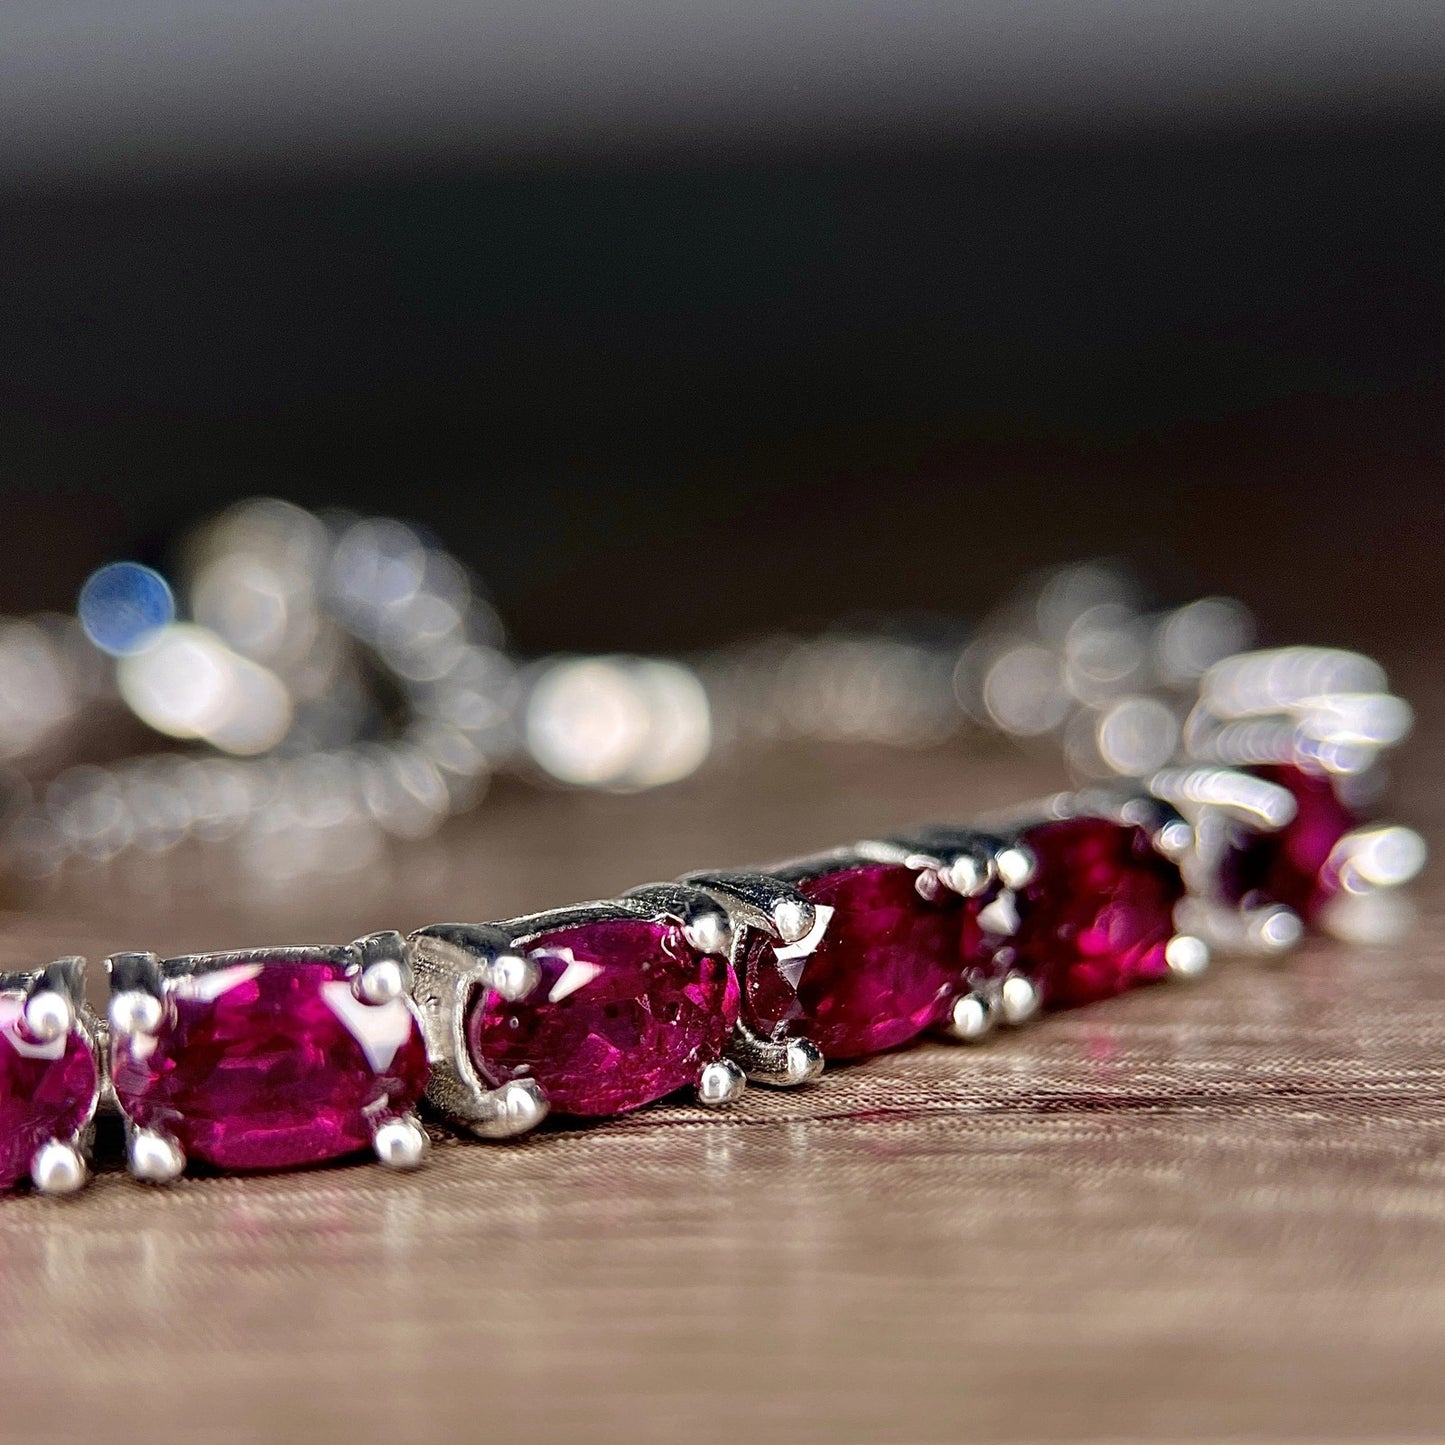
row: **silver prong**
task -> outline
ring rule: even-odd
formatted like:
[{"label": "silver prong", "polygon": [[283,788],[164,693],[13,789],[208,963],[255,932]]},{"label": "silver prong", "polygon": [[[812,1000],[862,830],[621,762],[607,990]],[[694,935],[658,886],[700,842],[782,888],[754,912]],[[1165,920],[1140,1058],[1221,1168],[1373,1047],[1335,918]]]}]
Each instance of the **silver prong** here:
[{"label": "silver prong", "polygon": [[734,1103],[742,1096],[746,1085],[746,1074],[741,1067],[730,1059],[720,1059],[709,1063],[702,1069],[697,1085],[696,1096],[699,1103],[709,1107],[720,1107]]},{"label": "silver prong", "polygon": [[58,991],[50,988],[42,988],[30,995],[24,1006],[24,1020],[26,1029],[37,1041],[49,1043],[68,1035],[74,1026],[76,1019],[76,1010],[70,999]]},{"label": "silver prong", "polygon": [[384,959],[395,960],[405,960],[407,956],[406,939],[396,930],[382,930],[364,936],[354,941],[351,946],[359,955],[364,966]]},{"label": "silver prong", "polygon": [[785,1050],[783,1082],[788,1086],[794,1087],[815,1081],[821,1074],[825,1066],[825,1059],[821,1050],[808,1039],[795,1039],[788,1041]]},{"label": "silver prong", "polygon": [[540,969],[517,951],[508,934],[494,925],[441,924],[427,927],[412,935],[412,959],[415,966],[426,968],[433,964],[441,965],[457,976],[472,977],[509,1003],[527,996],[540,980]]},{"label": "silver prong", "polygon": [[1380,693],[1387,687],[1386,675],[1377,662],[1360,654],[1332,648],[1292,646],[1241,653],[1219,661],[1206,671],[1200,685],[1201,706],[1219,719],[1272,714],[1306,700],[1336,694]]},{"label": "silver prong", "polygon": [[1152,840],[1155,848],[1161,855],[1173,861],[1178,862],[1186,857],[1192,850],[1195,839],[1194,830],[1188,822],[1181,818],[1176,818],[1167,822],[1156,831]]},{"label": "silver prong", "polygon": [[684,934],[691,947],[706,955],[727,957],[732,949],[733,935],[731,921],[724,906],[708,892],[699,886],[682,880],[644,885],[628,890],[624,897],[681,922]]},{"label": "silver prong", "polygon": [[816,915],[814,905],[805,899],[781,899],[773,906],[772,919],[779,937],[786,943],[796,943],[807,937],[814,927]]},{"label": "silver prong", "polygon": [[514,1137],[534,1129],[547,1115],[549,1106],[545,1093],[534,1080],[525,1079],[512,1081],[482,1096],[481,1104],[485,1111],[463,1121],[466,1128],[478,1137],[493,1139]]},{"label": "silver prong", "polygon": [[726,914],[720,911],[698,913],[684,926],[684,933],[690,946],[705,955],[728,956],[732,946],[733,932]]},{"label": "silver prong", "polygon": [[125,952],[108,956],[103,965],[113,993],[139,990],[159,996],[162,992],[163,980],[161,960],[157,954],[146,952]]},{"label": "silver prong", "polygon": [[704,890],[718,900],[729,913],[735,927],[739,923],[762,929],[791,943],[806,937],[814,926],[815,917],[813,905],[792,885],[764,873],[749,871],[726,871],[691,874],[682,880]]},{"label": "silver prong", "polygon": [[413,1170],[421,1166],[430,1148],[430,1139],[420,1122],[411,1114],[386,1121],[374,1132],[373,1145],[378,1160],[386,1167],[402,1171]]},{"label": "silver prong", "polygon": [[938,884],[963,897],[975,897],[987,890],[996,878],[995,853],[1000,845],[998,839],[970,828],[947,825],[935,825],[910,830],[887,838],[861,841],[854,851],[864,858],[889,863],[901,863],[917,873],[916,885],[921,897],[936,898]]},{"label": "silver prong", "polygon": [[168,1136],[153,1130],[137,1129],[130,1132],[128,1158],[130,1171],[137,1180],[153,1184],[169,1183],[181,1175],[186,1165],[185,1155],[178,1144]]},{"label": "silver prong", "polygon": [[1252,910],[1244,916],[1243,943],[1246,950],[1259,954],[1278,955],[1290,951],[1300,943],[1304,936],[1305,930],[1303,921],[1293,909],[1284,904],[1275,904]]},{"label": "silver prong", "polygon": [[974,1043],[982,1040],[992,1032],[997,1021],[998,1010],[987,996],[977,991],[960,995],[953,1003],[946,1026],[946,1031],[950,1037],[961,1042]]},{"label": "silver prong", "polygon": [[1213,765],[1161,770],[1149,780],[1148,790],[1151,795],[1175,807],[1188,818],[1198,818],[1203,809],[1214,808],[1256,830],[1274,832],[1292,821],[1297,810],[1296,799],[1286,788],[1252,775]]},{"label": "silver prong", "polygon": [[113,1033],[123,1036],[154,1035],[160,1028],[164,1018],[164,1006],[160,998],[150,993],[134,989],[113,995],[110,1001],[108,1015]]},{"label": "silver prong", "polygon": [[980,858],[970,853],[959,853],[939,875],[950,889],[965,897],[974,897],[984,892],[993,880],[993,869],[990,865],[990,860]]},{"label": "silver prong", "polygon": [[1294,910],[1283,904],[1272,904],[1246,910],[1215,900],[1191,897],[1181,901],[1175,911],[1175,923],[1183,933],[1192,934],[1207,944],[1212,953],[1245,954],[1255,956],[1276,956],[1287,952],[1296,946],[1304,937],[1304,925]]},{"label": "silver prong", "polygon": [[85,1159],[73,1143],[53,1139],[38,1150],[32,1162],[30,1172],[33,1185],[40,1193],[56,1196],[73,1194],[82,1188],[87,1181],[89,1172]]},{"label": "silver prong", "polygon": [[1210,966],[1210,949],[1203,939],[1190,934],[1181,933],[1170,939],[1165,950],[1165,960],[1172,977],[1183,979],[1194,979],[1204,974]]},{"label": "silver prong", "polygon": [[1042,1003],[1042,997],[1036,984],[1022,973],[1009,973],[1000,986],[1000,1021],[1012,1027],[1017,1027],[1030,1021],[1039,1013]]},{"label": "silver prong", "polygon": [[367,964],[353,979],[353,990],[357,998],[369,1004],[380,1006],[393,1002],[406,994],[409,982],[409,971],[398,959],[386,958]]},{"label": "silver prong", "polygon": [[1423,838],[1411,828],[1393,824],[1379,824],[1353,830],[1340,839],[1335,847],[1332,859],[1347,891],[1355,893],[1399,887],[1415,878],[1425,865],[1428,850]]},{"label": "silver prong", "polygon": [[1014,844],[1000,850],[995,857],[995,864],[999,877],[1007,888],[1015,890],[1025,887],[1033,878],[1037,865],[1034,854],[1022,844]]},{"label": "silver prong", "polygon": [[541,975],[539,967],[522,954],[511,952],[494,957],[485,969],[483,975],[487,987],[504,1001],[515,1002],[526,997],[540,983]]},{"label": "silver prong", "polygon": [[359,967],[353,978],[353,992],[359,1000],[376,1005],[387,1004],[409,992],[413,982],[408,945],[400,933],[393,930],[373,932],[354,941],[351,947],[359,958]]},{"label": "silver prong", "polygon": [[743,1069],[749,1081],[775,1087],[796,1087],[811,1082],[822,1073],[825,1062],[822,1052],[809,1040],[798,1038],[780,1041],[765,1039],[740,1022],[735,1026],[727,1046],[727,1056]]}]

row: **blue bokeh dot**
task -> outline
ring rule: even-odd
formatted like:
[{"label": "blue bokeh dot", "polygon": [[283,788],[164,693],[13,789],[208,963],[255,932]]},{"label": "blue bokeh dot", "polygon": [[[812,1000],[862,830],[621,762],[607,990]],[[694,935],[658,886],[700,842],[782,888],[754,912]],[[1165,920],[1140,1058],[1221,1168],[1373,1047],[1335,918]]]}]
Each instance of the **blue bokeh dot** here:
[{"label": "blue bokeh dot", "polygon": [[102,566],[89,577],[80,592],[77,611],[83,630],[95,646],[113,656],[126,656],[142,650],[153,641],[158,631],[174,621],[176,612],[173,594],[166,580],[155,570],[135,562],[118,562]]}]

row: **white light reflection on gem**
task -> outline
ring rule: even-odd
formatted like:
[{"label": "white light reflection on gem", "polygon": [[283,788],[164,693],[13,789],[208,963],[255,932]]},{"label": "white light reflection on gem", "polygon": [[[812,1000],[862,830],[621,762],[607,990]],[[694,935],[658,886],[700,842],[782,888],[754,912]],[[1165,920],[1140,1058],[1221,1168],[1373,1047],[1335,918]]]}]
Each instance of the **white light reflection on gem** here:
[{"label": "white light reflection on gem", "polygon": [[603,971],[600,965],[584,960],[579,960],[572,949],[564,947],[559,949],[541,950],[536,954],[536,958],[557,961],[563,965],[561,973],[552,986],[548,994],[548,1002],[556,1003],[582,989]]},{"label": "white light reflection on gem", "polygon": [[819,905],[815,907],[815,920],[812,929],[802,938],[791,944],[780,942],[774,946],[774,954],[777,970],[795,991],[798,986],[806,963],[822,942],[835,910],[831,906]]},{"label": "white light reflection on gem", "polygon": [[401,999],[394,999],[382,1004],[372,1004],[356,998],[348,980],[324,982],[320,988],[322,999],[360,1046],[374,1073],[382,1074],[391,1066],[397,1052],[411,1037],[413,1022],[409,1009]]},{"label": "white light reflection on gem", "polygon": [[239,964],[176,978],[168,983],[169,992],[178,999],[192,1002],[213,1003],[232,990],[258,977],[264,967],[261,963]]}]

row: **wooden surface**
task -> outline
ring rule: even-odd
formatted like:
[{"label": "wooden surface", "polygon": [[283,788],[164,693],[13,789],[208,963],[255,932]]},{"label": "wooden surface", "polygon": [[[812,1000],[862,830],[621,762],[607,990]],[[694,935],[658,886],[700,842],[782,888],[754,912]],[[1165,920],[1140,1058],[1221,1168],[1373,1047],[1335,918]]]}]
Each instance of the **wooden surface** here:
[{"label": "wooden surface", "polygon": [[[143,1190],[109,1168],[78,1201],[0,1200],[0,1428],[6,1440],[309,1441],[704,1441],[857,1442],[1441,1439],[1445,1423],[1445,869],[1420,888],[1421,921],[1404,946],[1372,949],[1313,943],[1285,965],[1228,961],[1195,987],[1164,987],[1065,1016],[974,1051],[933,1044],[835,1072],[802,1094],[755,1091],[725,1116],[672,1106],[506,1146],[443,1141],[421,1175],[396,1178],[373,1166]],[[172,949],[347,939],[369,928],[492,916],[603,893],[700,864],[755,861],[904,823],[1015,802],[1057,782],[1049,768],[1003,753],[909,755],[840,750],[778,757],[651,797],[593,800],[503,788],[469,821],[357,879],[260,889],[220,858],[111,870],[26,899],[0,923],[6,962],[125,947]],[[1445,741],[1428,715],[1403,765],[1398,811],[1440,839]]]}]

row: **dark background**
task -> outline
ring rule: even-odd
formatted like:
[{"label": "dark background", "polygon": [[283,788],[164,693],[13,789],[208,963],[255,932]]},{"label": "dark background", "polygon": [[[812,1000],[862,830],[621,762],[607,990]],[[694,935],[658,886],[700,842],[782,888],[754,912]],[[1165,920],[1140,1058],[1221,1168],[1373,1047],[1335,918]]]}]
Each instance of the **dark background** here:
[{"label": "dark background", "polygon": [[867,606],[974,612],[1026,567],[1104,551],[1128,556],[1169,596],[1200,588],[1240,591],[1289,637],[1429,645],[1439,630],[1445,404],[1445,115],[1425,61],[1410,86],[1264,87],[1250,104],[1111,105],[1080,111],[935,107],[894,126],[865,108],[694,133],[594,125],[589,142],[489,146],[484,121],[391,145],[369,132],[316,155],[269,136],[251,152],[64,144],[7,154],[0,206],[0,609],[67,606],[89,567],[115,555],[155,555],[173,525],[255,491],[402,515],[426,523],[480,571],[524,647],[676,647]]}]

